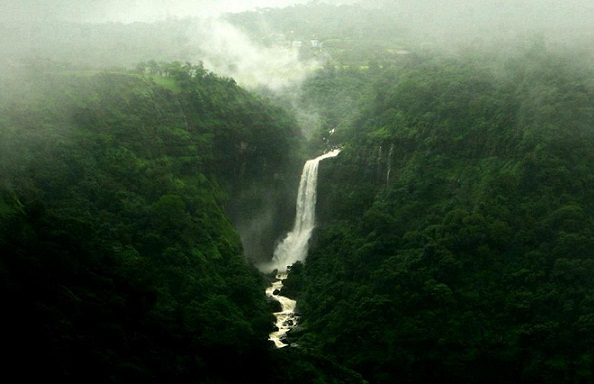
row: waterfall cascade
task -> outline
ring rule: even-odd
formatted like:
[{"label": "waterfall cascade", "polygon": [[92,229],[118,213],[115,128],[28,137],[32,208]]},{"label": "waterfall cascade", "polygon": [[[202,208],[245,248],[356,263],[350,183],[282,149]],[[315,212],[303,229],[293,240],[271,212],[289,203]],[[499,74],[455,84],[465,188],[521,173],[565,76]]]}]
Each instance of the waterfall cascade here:
[{"label": "waterfall cascade", "polygon": [[278,293],[283,285],[282,281],[287,277],[287,273],[279,273],[276,277],[277,279],[271,286],[266,289],[266,295],[278,301],[281,305],[281,311],[273,313],[276,318],[276,330],[269,335],[269,340],[273,341],[277,348],[281,348],[287,345],[281,340],[285,334],[297,324],[298,317],[295,313],[296,301],[280,295]]},{"label": "waterfall cascade", "polygon": [[320,156],[305,163],[301,177],[296,204],[296,215],[293,228],[277,246],[274,252],[272,260],[268,266],[269,271],[276,269],[282,272],[286,271],[287,267],[298,261],[304,261],[307,255],[308,243],[313,229],[315,225],[315,212],[317,193],[317,178],[319,162],[325,159],[337,156],[341,150],[337,149]]},{"label": "waterfall cascade", "polygon": [[390,178],[392,167],[392,157],[394,150],[394,144],[392,144],[390,148],[387,160],[386,182],[386,183],[388,186],[390,182]]},{"label": "waterfall cascade", "polygon": [[317,178],[319,162],[325,159],[337,156],[341,150],[337,149],[322,155],[305,163],[300,180],[296,205],[296,215],[293,228],[277,246],[271,262],[260,266],[261,271],[268,273],[277,270],[276,280],[266,291],[267,296],[280,302],[282,310],[274,314],[277,320],[276,325],[278,330],[270,334],[270,338],[279,349],[285,346],[282,339],[287,332],[296,325],[298,319],[294,312],[296,302],[288,298],[278,295],[278,293],[282,287],[282,282],[286,277],[287,267],[298,261],[304,261],[307,255],[308,245],[315,223],[315,212],[317,196]]},{"label": "waterfall cascade", "polygon": [[382,146],[380,145],[378,150],[377,167],[377,171],[376,171],[378,179],[379,179],[379,176],[382,172]]}]

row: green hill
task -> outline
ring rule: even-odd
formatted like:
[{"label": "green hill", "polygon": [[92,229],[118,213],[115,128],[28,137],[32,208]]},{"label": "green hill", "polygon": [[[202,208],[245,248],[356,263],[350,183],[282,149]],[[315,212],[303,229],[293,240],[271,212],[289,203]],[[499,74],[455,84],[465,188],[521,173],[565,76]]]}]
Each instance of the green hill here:
[{"label": "green hill", "polygon": [[[231,79],[221,78],[196,65],[168,63],[164,77],[154,78],[115,72],[86,73],[70,70],[27,68],[28,73],[11,73],[2,77],[4,94],[0,103],[0,294],[4,308],[1,322],[4,377],[55,379],[62,382],[236,382],[240,378],[261,377],[267,369],[269,345],[267,338],[274,322],[264,294],[266,282],[246,260],[236,227],[264,203],[243,191],[269,190],[272,196],[265,203],[273,206],[287,200],[285,185],[291,184],[294,166],[300,167],[301,140],[297,126],[289,115],[266,101],[238,87]],[[278,229],[261,228],[262,237],[275,235]],[[156,83],[170,84],[169,90]]]},{"label": "green hill", "polygon": [[[305,267],[296,269],[285,283],[298,298],[304,328],[298,341],[362,374],[371,383],[410,383],[433,382],[472,383],[587,383],[593,381],[594,363],[591,346],[593,338],[594,194],[594,95],[592,67],[587,60],[548,51],[539,44],[514,57],[432,57],[415,55],[407,62],[377,74],[372,88],[362,88],[356,101],[363,107],[336,126],[338,131],[326,139],[345,146],[338,157],[321,165],[318,200],[319,224]],[[313,95],[326,102],[353,77],[353,73],[330,71],[312,80]]]}]

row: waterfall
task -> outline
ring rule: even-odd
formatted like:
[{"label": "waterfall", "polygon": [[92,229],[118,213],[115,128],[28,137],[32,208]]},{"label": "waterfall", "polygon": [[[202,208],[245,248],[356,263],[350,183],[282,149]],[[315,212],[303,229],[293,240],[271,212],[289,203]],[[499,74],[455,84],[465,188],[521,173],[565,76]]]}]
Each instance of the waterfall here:
[{"label": "waterfall", "polygon": [[378,181],[380,180],[382,171],[381,173],[382,166],[381,162],[382,158],[382,147],[380,144],[379,148],[377,162],[377,167],[376,176]]},{"label": "waterfall", "polygon": [[319,162],[324,159],[337,156],[340,150],[334,150],[306,162],[303,169],[300,181],[296,205],[296,216],[293,228],[277,246],[272,259],[269,270],[277,269],[282,272],[286,271],[287,267],[298,261],[304,261],[307,255],[308,245],[311,234],[315,224],[315,213],[317,193],[317,178]]},{"label": "waterfall", "polygon": [[315,212],[317,196],[317,178],[319,162],[324,159],[337,156],[341,150],[335,150],[305,162],[300,181],[296,205],[296,215],[294,224],[292,229],[276,247],[271,262],[259,267],[263,272],[271,272],[276,269],[277,271],[276,279],[266,291],[266,295],[281,304],[281,311],[273,313],[276,318],[276,330],[269,335],[269,340],[273,341],[277,349],[287,345],[284,339],[287,332],[296,326],[298,321],[298,316],[294,313],[296,302],[286,297],[279,295],[283,285],[283,281],[287,276],[287,268],[298,261],[304,261],[307,255],[308,245],[315,223]]},{"label": "waterfall", "polygon": [[388,184],[389,186],[390,181],[391,169],[392,163],[391,165],[392,159],[392,157],[394,149],[394,144],[392,144],[389,151],[387,162],[386,182],[386,184]]}]

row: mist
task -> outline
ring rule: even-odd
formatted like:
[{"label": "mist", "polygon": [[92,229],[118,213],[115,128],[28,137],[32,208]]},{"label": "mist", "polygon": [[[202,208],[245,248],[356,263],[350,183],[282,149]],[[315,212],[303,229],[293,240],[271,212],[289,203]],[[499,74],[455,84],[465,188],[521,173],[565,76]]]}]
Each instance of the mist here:
[{"label": "mist", "polygon": [[[132,68],[139,62],[148,60],[202,62],[208,69],[225,76],[233,77],[240,85],[250,88],[265,87],[277,92],[285,88],[298,86],[313,71],[334,58],[326,55],[303,57],[291,43],[291,39],[303,40],[307,44],[310,39],[333,40],[359,41],[370,50],[403,49],[413,51],[421,49],[457,49],[478,46],[504,50],[508,44],[536,35],[543,36],[548,42],[563,45],[586,45],[594,40],[594,3],[585,0],[511,1],[426,0],[422,1],[401,0],[397,1],[377,0],[357,1],[259,0],[242,1],[232,0],[213,1],[209,0],[144,0],[130,1],[112,0],[100,2],[88,0],[64,0],[57,2],[37,0],[2,0],[0,19],[0,65],[18,66],[25,60],[60,62],[95,68],[119,66]],[[229,16],[249,12],[258,25],[250,31],[239,27]],[[291,20],[290,13],[300,14]]]},{"label": "mist", "polygon": [[189,29],[189,45],[198,49],[195,59],[203,62],[205,67],[219,74],[233,78],[244,87],[253,88],[264,86],[274,91],[280,91],[284,88],[300,83],[315,69],[321,65],[317,60],[300,60],[298,51],[287,44],[271,46],[265,46],[253,41],[244,33],[230,23],[220,18],[214,17],[213,18],[197,20]]},{"label": "mist", "polygon": [[[116,0],[97,1],[89,0],[61,0],[57,2],[50,2],[42,0],[4,0],[0,2],[0,6],[3,11],[0,16],[0,20],[45,20],[49,19],[78,22],[146,22],[161,20],[165,18],[206,17],[215,16],[225,13],[241,12],[259,8],[284,7],[296,4],[304,4],[310,2],[310,0],[201,0],[136,0],[132,1]],[[339,4],[349,4],[357,1],[324,1],[324,3]]]},{"label": "mist", "polygon": [[[329,64],[338,67],[345,63],[362,68],[373,62],[394,61],[399,52],[463,52],[480,49],[492,56],[507,55],[538,39],[550,49],[559,49],[571,56],[578,50],[591,60],[594,54],[594,3],[586,0],[528,0],[519,2],[513,0],[481,1],[459,0],[369,0],[365,1],[255,0],[244,1],[232,0],[148,0],[122,1],[64,0],[52,2],[40,0],[0,0],[0,76],[23,96],[27,89],[10,78],[11,74],[41,69],[103,70],[107,68],[132,69],[140,63],[153,60],[158,62],[177,61],[203,64],[209,70],[219,75],[232,78],[240,85],[251,90],[264,90],[282,98],[285,104],[292,107],[306,137],[318,129],[319,121],[316,110],[299,105],[299,87],[317,70]],[[7,99],[18,96],[5,88],[2,98]],[[319,44],[319,48],[311,49],[310,42]]]},{"label": "mist", "polygon": [[407,0],[402,0],[396,3],[381,2],[386,8],[391,9],[403,16],[403,20],[411,30],[421,38],[436,40],[443,44],[466,42],[478,39],[487,43],[502,38],[511,39],[533,34],[540,34],[554,40],[570,43],[577,39],[592,38],[594,30],[592,22],[594,18],[594,3],[587,0],[574,0],[562,1],[558,0],[538,1],[531,0],[525,1],[502,0],[490,1],[447,0],[443,1],[427,0],[419,2]]}]

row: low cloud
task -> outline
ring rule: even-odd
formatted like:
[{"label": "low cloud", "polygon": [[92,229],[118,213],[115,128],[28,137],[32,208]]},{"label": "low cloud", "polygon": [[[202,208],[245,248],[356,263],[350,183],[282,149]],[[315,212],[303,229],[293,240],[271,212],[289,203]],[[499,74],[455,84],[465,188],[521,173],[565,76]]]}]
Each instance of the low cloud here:
[{"label": "low cloud", "polygon": [[292,47],[289,41],[273,46],[265,46],[253,41],[245,34],[237,28],[221,18],[211,18],[195,22],[189,33],[190,46],[195,45],[199,52],[197,59],[202,60],[206,68],[218,74],[232,77],[241,85],[252,88],[264,86],[274,91],[279,91],[287,87],[300,84],[313,69],[319,67],[320,63],[315,60],[301,60],[297,49]]},{"label": "low cloud", "polygon": [[62,0],[58,1],[36,0],[0,0],[0,20],[43,20],[50,19],[66,21],[91,22],[141,22],[162,20],[166,18],[175,17],[180,18],[213,16],[223,13],[244,11],[260,7],[283,7],[298,3],[306,3],[306,0],[186,0],[106,0],[102,1],[90,0]]}]

